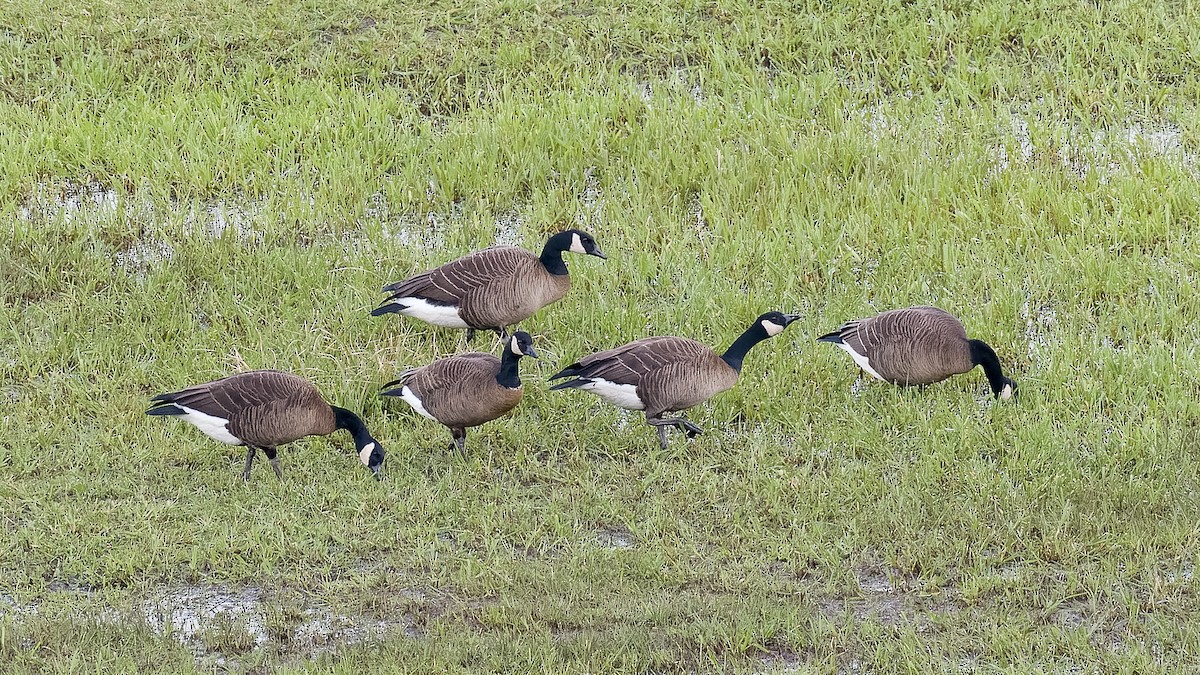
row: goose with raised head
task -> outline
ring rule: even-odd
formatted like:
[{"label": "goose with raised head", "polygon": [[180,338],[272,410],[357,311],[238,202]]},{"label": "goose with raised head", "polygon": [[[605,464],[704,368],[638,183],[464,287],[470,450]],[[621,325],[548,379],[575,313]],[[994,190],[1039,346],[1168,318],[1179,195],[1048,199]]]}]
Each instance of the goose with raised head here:
[{"label": "goose with raised head", "polygon": [[555,390],[574,388],[587,391],[616,406],[629,410],[645,411],[647,425],[656,426],[660,447],[666,450],[668,427],[675,427],[693,437],[704,432],[699,426],[681,417],[663,417],[668,413],[677,413],[692,407],[734,386],[742,369],[743,361],[749,350],[760,342],[781,332],[800,317],[773,311],[760,315],[722,355],[700,342],[686,338],[669,336],[644,338],[616,348],[589,355],[568,366],[549,379],[572,378],[549,388]]},{"label": "goose with raised head", "polygon": [[453,439],[449,447],[465,454],[465,430],[501,417],[516,407],[523,398],[523,386],[519,376],[519,360],[525,356],[537,358],[531,336],[522,330],[507,338],[501,358],[481,352],[471,352],[443,358],[424,366],[403,371],[397,378],[383,386],[381,396],[401,398],[420,414],[449,428]]},{"label": "goose with raised head", "polygon": [[382,289],[391,295],[371,313],[373,317],[396,312],[437,326],[467,330],[467,342],[473,338],[475,330],[493,330],[503,339],[507,336],[506,328],[531,316],[542,308],[564,297],[570,288],[570,275],[561,254],[570,252],[606,258],[590,234],[574,229],[557,233],[548,239],[540,256],[516,246],[499,246],[478,251],[402,281],[387,284]]},{"label": "goose with raised head", "polygon": [[359,416],[349,410],[328,404],[314,385],[300,376],[274,370],[256,370],[236,374],[174,392],[154,396],[146,414],[154,416],[175,416],[194,425],[210,438],[229,445],[248,447],[243,476],[248,481],[256,450],[263,450],[277,477],[283,479],[277,453],[277,447],[311,435],[328,435],[339,429],[347,430],[353,437],[360,461],[379,479],[385,454],[383,448],[371,435]]}]

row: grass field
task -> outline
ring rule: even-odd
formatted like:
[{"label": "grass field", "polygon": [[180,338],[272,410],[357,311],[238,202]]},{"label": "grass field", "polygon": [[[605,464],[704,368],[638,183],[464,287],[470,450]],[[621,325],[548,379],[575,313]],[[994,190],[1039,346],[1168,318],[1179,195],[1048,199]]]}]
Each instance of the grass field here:
[{"label": "grass field", "polygon": [[[1200,15],[1194,2],[626,2],[434,1],[417,8],[375,0],[155,1],[13,0],[0,7],[0,662],[5,672],[753,672],[1176,673],[1200,669],[1200,595],[1194,575],[1200,536],[1200,70]],[[445,451],[449,431],[375,394],[398,371],[462,349],[461,335],[407,319],[369,317],[381,285],[498,241],[539,249],[548,234],[573,225],[591,231],[610,259],[571,257],[572,292],[525,323],[544,359],[523,365],[527,398],[513,415],[469,433],[466,458]],[[545,378],[577,356],[651,334],[685,335],[722,348],[767,309],[801,313],[804,319],[751,352],[738,387],[690,413],[710,433],[661,452],[643,421],[577,393],[547,392]],[[182,424],[144,416],[148,395],[260,366],[307,375],[333,402],[359,411],[390,454],[382,484],[358,464],[348,434],[306,440],[282,449],[283,483],[260,463],[248,484],[240,481],[241,455]],[[812,340],[846,320],[909,304],[939,304],[995,348],[1022,398],[994,406],[979,370],[920,391],[854,381],[857,369],[840,351]]]}]

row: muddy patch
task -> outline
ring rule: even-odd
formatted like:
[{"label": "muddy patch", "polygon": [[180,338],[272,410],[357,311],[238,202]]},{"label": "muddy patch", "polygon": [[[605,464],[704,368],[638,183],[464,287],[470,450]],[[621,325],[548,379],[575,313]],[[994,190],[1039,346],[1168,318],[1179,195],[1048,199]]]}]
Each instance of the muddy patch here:
[{"label": "muddy patch", "polygon": [[18,620],[27,617],[38,614],[38,605],[35,603],[21,603],[14,598],[4,594],[0,594],[0,620],[10,618]]},{"label": "muddy patch", "polygon": [[764,651],[757,656],[753,672],[765,674],[772,673],[776,674],[808,672],[808,664],[809,660],[788,646],[768,643]]},{"label": "muddy patch", "polygon": [[878,570],[862,570],[856,574],[860,593],[858,597],[831,598],[822,603],[822,612],[831,619],[844,619],[848,616],[858,623],[869,621],[876,621],[885,626],[894,626],[912,619],[916,612],[905,602],[905,597],[893,583],[887,574]]},{"label": "muddy patch", "polygon": [[[38,182],[16,209],[17,218],[30,224],[49,225],[74,223],[83,219],[91,221],[114,221],[150,229],[167,228],[182,221],[184,234],[217,239],[229,232],[241,241],[258,242],[263,241],[262,222],[268,217],[265,199],[244,197],[197,203],[187,203],[172,200],[164,204],[135,193],[122,193],[97,181],[82,183],[68,180],[60,182]],[[170,260],[173,251],[165,242],[149,237],[144,237],[115,255],[115,263],[130,274],[141,274]]]},{"label": "muddy patch", "polygon": [[612,550],[627,550],[636,548],[636,537],[630,530],[622,525],[616,524],[598,528],[595,534],[596,540],[599,546]]},{"label": "muddy patch", "polygon": [[498,215],[495,222],[495,245],[502,246],[519,246],[522,242],[522,232],[524,228],[524,219],[520,212],[513,210]]},{"label": "muddy patch", "polygon": [[172,259],[175,250],[167,242],[153,237],[148,236],[134,242],[126,249],[116,254],[115,259],[116,265],[129,275],[139,279],[143,279],[153,270],[161,267]]},{"label": "muddy patch", "polygon": [[[411,248],[423,251],[439,250],[445,247],[446,228],[460,225],[464,217],[464,207],[461,201],[453,202],[448,211],[439,211],[433,210],[423,213],[405,209],[398,209],[390,204],[385,193],[381,190],[370,197],[364,211],[364,217],[359,223],[360,232],[366,224],[379,223],[384,238],[395,242],[406,248]],[[427,198],[432,202],[436,195],[435,185],[431,182],[427,190]]]},{"label": "muddy patch", "polygon": [[1034,367],[1040,369],[1050,358],[1052,352],[1057,346],[1058,341],[1053,334],[1057,326],[1057,313],[1054,307],[1048,303],[1037,303],[1028,297],[1021,306],[1021,315],[1026,324],[1025,335],[1028,344],[1027,357]]},{"label": "muddy patch", "polygon": [[[996,130],[1001,140],[989,149],[990,164],[988,175],[994,177],[1018,167],[1028,167],[1042,159],[1055,163],[1064,171],[1082,181],[1092,178],[1103,185],[1119,173],[1139,174],[1141,161],[1156,158],[1163,159],[1183,169],[1194,177],[1200,176],[1200,153],[1186,145],[1182,127],[1168,120],[1127,120],[1107,129],[1088,131],[1065,119],[1049,119],[1033,110],[1030,104],[1009,113],[1007,121]],[[1046,133],[1041,135],[1054,140],[1036,144],[1030,127],[1035,125]]]},{"label": "muddy patch", "polygon": [[224,664],[230,659],[260,649],[272,649],[309,656],[332,652],[346,646],[399,634],[417,638],[421,633],[407,614],[396,617],[372,617],[341,613],[313,599],[288,593],[275,593],[259,587],[236,588],[220,585],[188,585],[161,590],[140,604],[135,613],[153,632],[173,638],[193,651],[200,663]]}]

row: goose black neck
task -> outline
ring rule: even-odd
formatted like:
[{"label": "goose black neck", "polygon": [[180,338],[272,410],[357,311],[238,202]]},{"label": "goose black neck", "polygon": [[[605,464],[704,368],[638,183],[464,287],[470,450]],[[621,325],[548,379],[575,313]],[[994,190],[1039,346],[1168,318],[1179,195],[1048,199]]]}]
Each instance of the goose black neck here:
[{"label": "goose black neck", "polygon": [[335,406],[331,406],[334,413],[336,428],[347,430],[353,437],[357,447],[362,447],[373,441],[365,425],[359,416],[349,410]]},{"label": "goose black neck", "polygon": [[501,362],[499,371],[496,377],[497,383],[506,388],[513,389],[521,387],[522,383],[519,377],[519,361],[520,357],[512,351],[511,344],[506,346],[501,356]]},{"label": "goose black neck", "polygon": [[762,326],[756,323],[739,336],[720,358],[740,375],[744,359],[749,350],[760,342],[769,337]]},{"label": "goose black neck", "polygon": [[1003,375],[998,357],[992,348],[983,341],[972,339],[969,343],[972,362],[982,367],[994,394],[999,395],[1008,381]]},{"label": "goose black neck", "polygon": [[539,258],[540,262],[547,270],[551,275],[568,275],[568,269],[562,257],[563,251],[570,245],[569,240],[567,246],[563,245],[561,239],[562,235],[561,233],[550,238],[547,242]]}]

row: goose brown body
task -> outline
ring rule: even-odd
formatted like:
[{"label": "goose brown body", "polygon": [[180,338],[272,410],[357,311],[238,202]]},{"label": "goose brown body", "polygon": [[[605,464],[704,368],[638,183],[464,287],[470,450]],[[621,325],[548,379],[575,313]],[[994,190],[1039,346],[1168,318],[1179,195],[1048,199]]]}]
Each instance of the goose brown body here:
[{"label": "goose brown body", "polygon": [[271,448],[311,435],[328,435],[337,430],[333,410],[314,385],[302,377],[274,370],[260,370],[240,373],[171,393],[155,396],[153,402],[174,404],[227,420],[228,432],[245,444]]},{"label": "goose brown body", "polygon": [[975,367],[965,328],[956,317],[941,309],[928,305],[886,311],[872,317],[847,323],[840,330],[841,340],[869,359],[872,369],[885,380],[900,385],[920,385],[938,382],[954,375],[968,372]]},{"label": "goose brown body", "polygon": [[429,417],[451,428],[477,426],[500,417],[514,409],[523,399],[523,385],[512,388],[500,386],[496,380],[502,361],[489,353],[470,352],[441,359],[422,367],[403,372],[387,387],[406,386],[415,394]]},{"label": "goose brown body", "polygon": [[540,256],[515,246],[499,246],[478,251],[407,279],[386,285],[383,290],[391,295],[371,313],[378,316],[390,313],[398,313],[448,328],[466,328],[469,341],[476,329],[495,330],[502,338],[506,337],[506,328],[531,316],[544,307],[563,298],[571,287],[569,271],[562,257],[564,251],[605,257],[591,236],[579,230],[566,230],[549,237]]},{"label": "goose brown body", "polygon": [[248,449],[243,478],[248,480],[256,449],[261,449],[267,456],[277,476],[283,478],[275,447],[312,435],[328,435],[339,429],[346,429],[354,438],[360,459],[379,479],[384,457],[384,450],[371,436],[360,418],[351,411],[328,404],[315,386],[305,379],[294,374],[273,370],[255,370],[236,374],[174,392],[152,397],[148,415],[176,416],[194,425],[211,438],[230,445],[246,445]]},{"label": "goose brown body", "polygon": [[836,330],[816,339],[835,344],[848,352],[860,367],[875,378],[902,386],[927,385],[970,371],[977,365],[982,366],[995,396],[1006,399],[1016,394],[1016,383],[1004,376],[997,356],[992,348],[980,340],[969,338],[963,325],[956,317],[942,309],[930,306],[916,306],[885,311],[873,317],[847,322]]},{"label": "goose brown body", "polygon": [[410,297],[421,297],[433,302],[457,307],[459,316],[469,327],[491,329],[515,324],[535,314],[538,310],[563,298],[570,289],[571,283],[569,274],[551,274],[536,255],[520,247],[504,246],[478,251],[408,279],[385,286],[384,290],[391,294],[389,300]]},{"label": "goose brown body", "polygon": [[573,388],[588,391],[613,404],[626,409],[645,411],[647,424],[656,427],[661,449],[667,447],[667,427],[673,426],[693,437],[703,432],[701,428],[681,417],[664,417],[665,413],[684,411],[736,385],[746,353],[758,343],[781,332],[799,316],[768,312],[760,317],[720,356],[708,346],[688,338],[665,336],[644,338],[619,347],[591,354],[568,366],[549,379],[572,378],[554,386],[550,390]]},{"label": "goose brown body", "polygon": [[633,385],[642,407],[648,417],[658,417],[664,413],[683,411],[735,386],[739,374],[708,346],[691,339],[671,336],[660,336],[640,339],[622,346],[586,356],[567,368],[575,378],[596,378],[619,385]]},{"label": "goose brown body", "polygon": [[524,356],[537,357],[530,335],[522,330],[507,339],[501,358],[477,351],[443,358],[424,366],[403,371],[398,378],[384,386],[381,395],[401,398],[422,415],[439,422],[450,429],[453,437],[452,447],[464,453],[466,429],[501,417],[516,407],[523,399],[523,386],[519,377],[519,359]]}]

